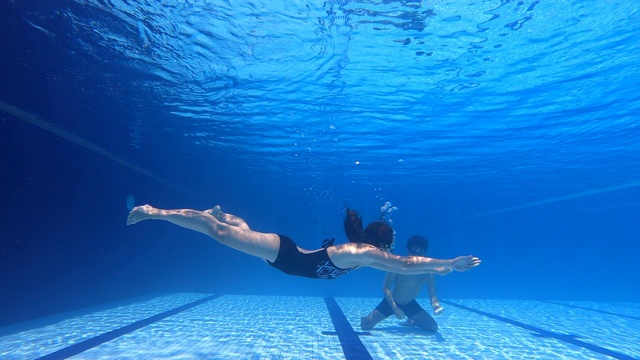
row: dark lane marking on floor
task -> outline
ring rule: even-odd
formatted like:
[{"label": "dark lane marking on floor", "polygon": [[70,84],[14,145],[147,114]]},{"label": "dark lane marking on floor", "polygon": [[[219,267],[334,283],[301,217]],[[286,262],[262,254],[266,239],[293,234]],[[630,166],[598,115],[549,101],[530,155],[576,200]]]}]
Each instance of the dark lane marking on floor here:
[{"label": "dark lane marking on floor", "polygon": [[471,308],[460,304],[445,300],[440,300],[440,301],[456,307],[488,317],[492,319],[507,323],[533,332],[535,336],[546,338],[552,338],[595,352],[618,359],[631,360],[636,360],[633,357],[602,347],[588,343],[578,339],[579,336],[570,334],[562,334],[543,329],[514,320]]},{"label": "dark lane marking on floor", "polygon": [[558,305],[568,307],[591,311],[600,313],[610,315],[621,317],[636,320],[640,320],[640,317],[636,317],[628,315],[610,312],[608,311],[594,309],[580,306],[561,303],[557,302],[549,301],[540,301],[540,302]]},{"label": "dark lane marking on floor", "polygon": [[83,341],[57,351],[37,359],[64,359],[78,354],[114,339],[164,319],[168,317],[190,309],[219,297],[221,295],[212,295],[201,299],[181,306],[136,322]]},{"label": "dark lane marking on floor", "polygon": [[[325,297],[324,300],[329,311],[330,316],[337,334],[346,359],[347,360],[356,360],[373,359],[369,353],[359,338],[359,334],[355,332],[344,314],[335,300],[330,297]],[[333,334],[330,332],[323,332],[323,334]],[[370,335],[370,333],[366,333],[366,335]]]}]

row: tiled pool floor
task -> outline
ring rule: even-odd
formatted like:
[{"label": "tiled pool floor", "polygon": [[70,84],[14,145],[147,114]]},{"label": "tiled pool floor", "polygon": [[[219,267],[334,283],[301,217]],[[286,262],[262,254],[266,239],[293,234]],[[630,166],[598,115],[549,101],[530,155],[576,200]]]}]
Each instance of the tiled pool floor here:
[{"label": "tiled pool floor", "polygon": [[369,313],[380,302],[379,298],[339,298],[225,295],[180,293],[164,295],[75,312],[0,329],[0,358],[5,359],[244,359],[558,359],[640,359],[640,307],[636,304],[580,302],[556,302],[497,300],[444,300],[446,311],[436,319],[440,328],[438,334],[429,334],[418,329],[403,327],[394,317],[384,321],[368,333],[359,329],[360,317]]}]

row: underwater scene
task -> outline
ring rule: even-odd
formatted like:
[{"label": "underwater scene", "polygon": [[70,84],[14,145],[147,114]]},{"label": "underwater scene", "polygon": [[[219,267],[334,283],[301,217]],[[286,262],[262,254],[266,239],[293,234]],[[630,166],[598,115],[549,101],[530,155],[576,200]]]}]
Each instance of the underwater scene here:
[{"label": "underwater scene", "polygon": [[640,1],[384,0],[265,1],[198,0],[7,0],[0,2],[0,146],[2,201],[0,221],[0,359],[640,359]]}]

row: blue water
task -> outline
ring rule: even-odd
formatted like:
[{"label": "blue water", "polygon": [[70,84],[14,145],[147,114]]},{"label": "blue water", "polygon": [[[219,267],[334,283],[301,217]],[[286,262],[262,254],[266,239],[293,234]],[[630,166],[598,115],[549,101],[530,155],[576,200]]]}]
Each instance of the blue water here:
[{"label": "blue water", "polygon": [[216,204],[246,220],[256,230],[289,234],[301,247],[316,248],[329,236],[344,242],[341,223],[345,204],[360,211],[366,222],[376,220],[385,201],[398,208],[392,215],[400,255],[409,236],[418,233],[430,239],[429,255],[442,258],[471,253],[484,259],[480,268],[439,278],[438,291],[442,298],[640,301],[640,274],[636,260],[640,245],[640,44],[640,3],[629,1],[396,1],[256,2],[188,1],[8,1],[0,3],[0,152],[3,196],[0,220],[0,325],[157,291],[251,294],[378,297],[384,274],[368,268],[331,282],[287,277],[258,260],[225,248],[201,235],[158,222],[126,227],[128,198],[160,207],[206,209]]}]

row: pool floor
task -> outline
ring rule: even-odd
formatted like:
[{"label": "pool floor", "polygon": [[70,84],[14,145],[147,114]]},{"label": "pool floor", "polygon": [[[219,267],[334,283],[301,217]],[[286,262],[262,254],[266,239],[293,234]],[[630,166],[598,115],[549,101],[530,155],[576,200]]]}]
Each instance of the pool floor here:
[{"label": "pool floor", "polygon": [[[391,316],[370,331],[362,331],[359,326],[361,317],[369,313],[382,298],[340,298],[230,295],[180,293],[152,296],[63,314],[0,329],[0,359],[321,359],[620,359],[640,359],[640,303],[618,303],[452,299],[441,301],[447,310],[435,319],[439,325],[439,333],[431,334],[418,329],[401,326],[400,321]],[[418,299],[427,309],[429,300]]]}]

